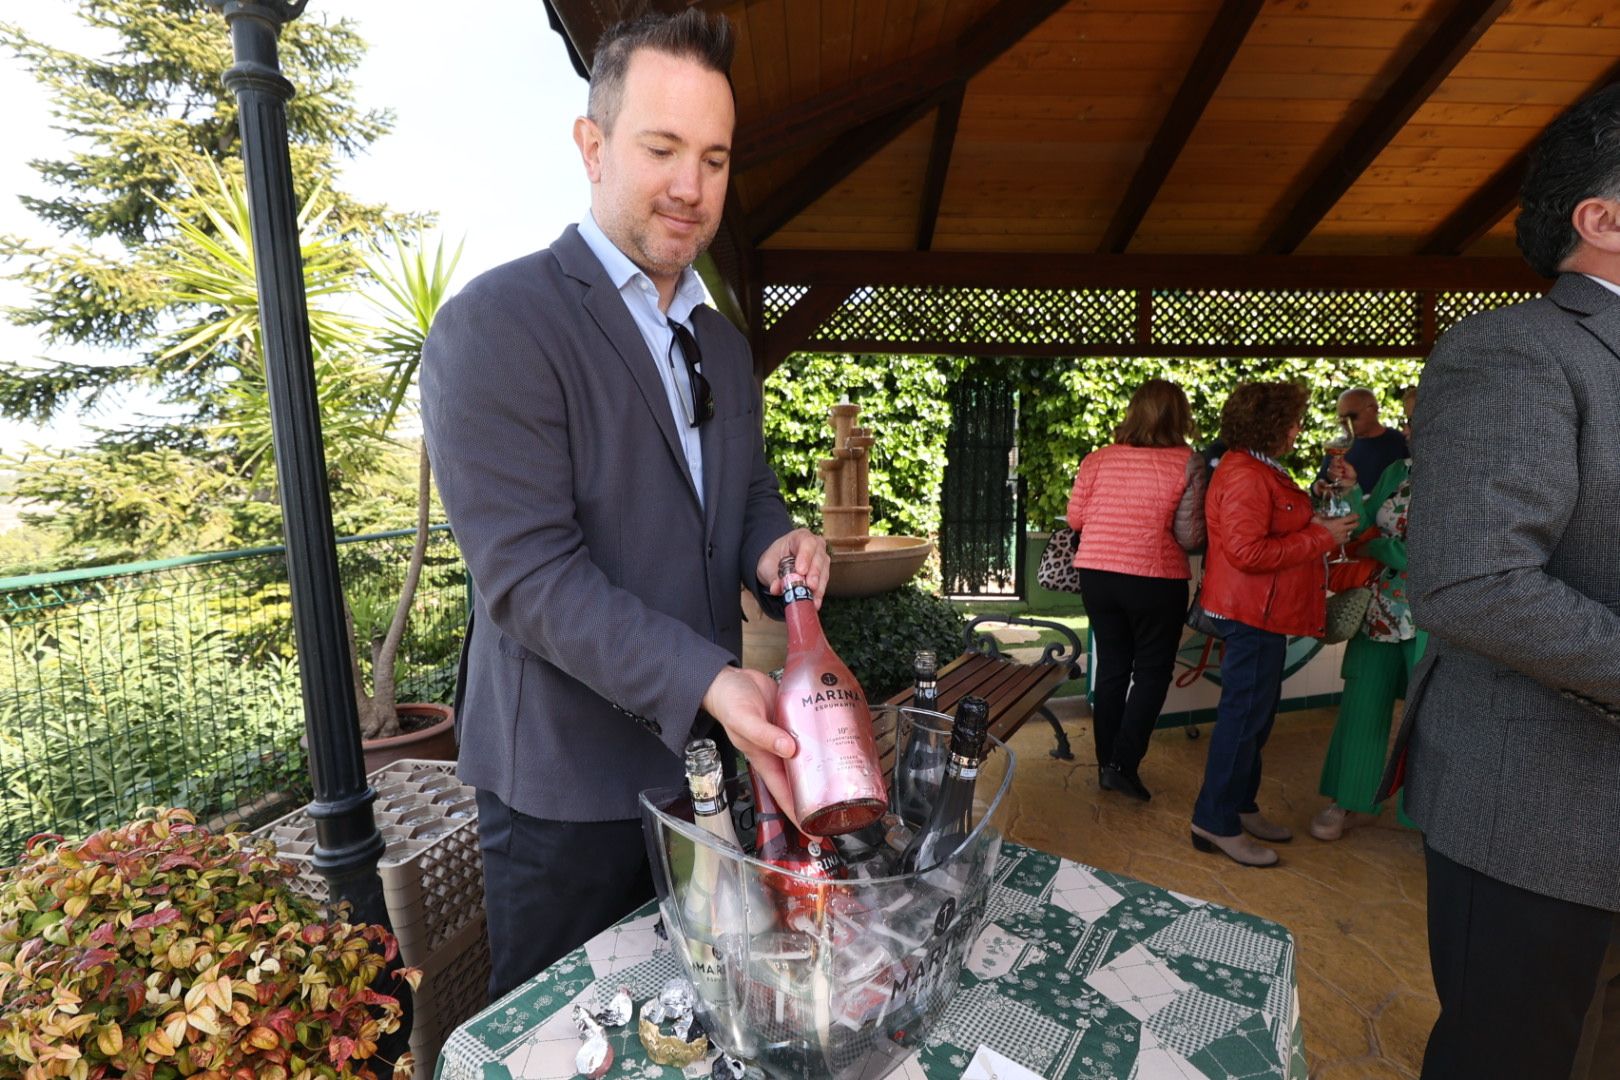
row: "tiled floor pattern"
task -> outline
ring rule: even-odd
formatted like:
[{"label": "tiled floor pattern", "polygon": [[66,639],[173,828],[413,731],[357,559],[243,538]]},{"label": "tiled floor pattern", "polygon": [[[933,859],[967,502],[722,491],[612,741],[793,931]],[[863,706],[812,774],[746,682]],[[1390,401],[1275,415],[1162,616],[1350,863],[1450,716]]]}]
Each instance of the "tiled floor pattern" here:
[{"label": "tiled floor pattern", "polygon": [[1339,842],[1322,843],[1309,836],[1306,825],[1324,801],[1315,791],[1333,719],[1330,709],[1281,716],[1266,749],[1261,809],[1295,829],[1295,840],[1278,846],[1283,862],[1274,868],[1253,869],[1192,849],[1188,832],[1189,813],[1201,779],[1208,733],[1192,741],[1178,728],[1156,733],[1140,774],[1155,796],[1147,805],[1098,789],[1089,725],[1083,698],[1053,701],[1076,752],[1076,763],[1051,759],[1051,729],[1038,719],[1021,730],[1011,743],[1019,758],[1010,835],[1021,843],[1276,920],[1294,932],[1298,951],[1300,1001],[1311,1080],[1388,1080],[1417,1077],[1425,1038],[1438,1010],[1428,970],[1423,862],[1419,835],[1397,826],[1389,809],[1376,824],[1349,831]]}]

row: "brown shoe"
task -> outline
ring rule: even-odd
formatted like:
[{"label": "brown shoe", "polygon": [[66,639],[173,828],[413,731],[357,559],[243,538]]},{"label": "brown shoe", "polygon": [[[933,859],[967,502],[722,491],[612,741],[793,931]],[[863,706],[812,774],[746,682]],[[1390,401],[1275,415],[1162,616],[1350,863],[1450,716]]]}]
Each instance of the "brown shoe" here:
[{"label": "brown shoe", "polygon": [[1293,834],[1289,827],[1272,822],[1258,812],[1239,814],[1240,822],[1243,830],[1258,839],[1274,843],[1286,842],[1292,839]]},{"label": "brown shoe", "polygon": [[1333,841],[1339,839],[1345,831],[1367,823],[1373,819],[1371,815],[1347,811],[1336,804],[1331,804],[1313,817],[1309,830],[1314,837],[1323,841]]},{"label": "brown shoe", "polygon": [[1274,865],[1280,860],[1276,851],[1257,843],[1242,833],[1227,837],[1219,836],[1191,824],[1192,843],[1198,850],[1211,853],[1219,850],[1238,863],[1246,866],[1263,867]]}]

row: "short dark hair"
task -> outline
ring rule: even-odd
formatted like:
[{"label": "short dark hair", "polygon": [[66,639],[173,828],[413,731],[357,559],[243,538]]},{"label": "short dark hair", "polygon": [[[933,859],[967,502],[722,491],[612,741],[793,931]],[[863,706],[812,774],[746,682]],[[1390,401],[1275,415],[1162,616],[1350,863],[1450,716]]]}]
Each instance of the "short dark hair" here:
[{"label": "short dark hair", "polygon": [[1521,188],[1520,211],[1516,223],[1516,235],[1519,248],[1532,269],[1540,275],[1552,278],[1580,241],[1572,222],[1573,209],[1583,200],[1595,197],[1620,199],[1620,83],[1591,95],[1554,120],[1535,143]]},{"label": "short dark hair", "polygon": [[1131,397],[1124,419],[1114,432],[1115,443],[1139,447],[1168,447],[1185,446],[1195,432],[1191,409],[1184,392],[1175,382],[1154,377],[1144,382]]},{"label": "short dark hair", "polygon": [[1221,417],[1221,435],[1229,448],[1249,450],[1272,456],[1280,452],[1288,428],[1302,420],[1308,397],[1307,387],[1297,383],[1278,381],[1264,382],[1243,382],[1236,387],[1223,405]]},{"label": "short dark hair", "polygon": [[605,132],[609,132],[621,108],[626,74],[634,51],[645,48],[692,61],[729,79],[735,44],[732,26],[724,15],[711,15],[695,7],[690,7],[673,16],[653,13],[617,23],[606,30],[597,45],[593,60],[586,115]]}]

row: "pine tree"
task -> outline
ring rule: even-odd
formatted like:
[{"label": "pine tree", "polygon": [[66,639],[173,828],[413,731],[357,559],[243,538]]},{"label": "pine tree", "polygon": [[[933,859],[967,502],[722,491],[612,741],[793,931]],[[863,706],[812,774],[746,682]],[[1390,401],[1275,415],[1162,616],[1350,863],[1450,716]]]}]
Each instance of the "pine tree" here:
[{"label": "pine tree", "polygon": [[[18,493],[55,504],[54,524],[69,542],[96,549],[80,557],[124,559],[274,538],[274,492],[238,445],[213,437],[243,405],[243,379],[259,372],[261,361],[247,345],[217,340],[177,350],[175,328],[203,324],[220,313],[217,304],[175,290],[167,270],[196,243],[179,225],[185,221],[209,231],[209,201],[218,212],[219,174],[239,185],[242,173],[235,101],[220,78],[233,61],[228,32],[218,13],[195,0],[72,0],[82,20],[117,41],[104,55],[83,55],[54,47],[14,25],[0,23],[0,42],[50,90],[57,125],[69,139],[61,156],[32,163],[49,192],[22,202],[61,237],[47,244],[0,236],[0,256],[31,299],[7,314],[14,323],[31,328],[46,348],[87,344],[109,355],[103,364],[0,356],[0,414],[40,424],[71,410],[87,411],[127,390],[140,389],[163,402],[168,418],[103,429],[91,448],[32,457],[19,465]],[[372,238],[406,219],[347,197],[336,185],[338,166],[391,129],[391,113],[357,107],[352,74],[366,47],[352,24],[309,13],[289,23],[280,36],[282,68],[298,91],[286,108],[296,195],[321,203],[323,235],[351,252],[356,272]],[[336,487],[361,479],[338,475]]]}]

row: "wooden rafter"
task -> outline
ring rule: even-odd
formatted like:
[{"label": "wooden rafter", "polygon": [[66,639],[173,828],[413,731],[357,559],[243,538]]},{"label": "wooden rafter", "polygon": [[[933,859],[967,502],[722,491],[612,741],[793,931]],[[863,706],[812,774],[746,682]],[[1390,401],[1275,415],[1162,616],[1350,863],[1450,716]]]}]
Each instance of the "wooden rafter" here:
[{"label": "wooden rafter", "polygon": [[[1520,187],[1529,163],[1530,147],[1526,146],[1498,170],[1426,237],[1419,250],[1423,255],[1454,255],[1465,251],[1481,238],[1517,205]],[[1616,62],[1586,89],[1577,101],[1620,81],[1620,62]]]},{"label": "wooden rafter", "polygon": [[738,128],[732,168],[741,172],[791,151],[823,141],[917,102],[940,103],[956,83],[965,83],[1062,6],[1065,0],[1003,0],[963,32],[955,42],[913,56],[776,111],[767,119]]},{"label": "wooden rafter", "polygon": [[1097,248],[1099,253],[1123,253],[1127,248],[1248,33],[1261,8],[1263,0],[1225,0],[1129,184],[1124,197]]},{"label": "wooden rafter", "polygon": [[1265,254],[1285,254],[1295,250],[1360,177],[1418,109],[1439,86],[1508,5],[1509,0],[1460,0],[1391,84],[1388,91],[1306,183],[1282,222],[1275,228],[1260,249]]},{"label": "wooden rafter", "polygon": [[849,285],[819,285],[812,287],[765,332],[763,346],[756,350],[756,374],[762,379],[768,376],[794,351],[806,341],[855,289]]},{"label": "wooden rafter", "polygon": [[1526,148],[1518,153],[1478,188],[1425,239],[1419,250],[1420,254],[1433,256],[1458,255],[1484,236],[1498,222],[1516,206],[1520,188],[1528,163],[1529,152]]},{"label": "wooden rafter", "polygon": [[1044,254],[964,252],[909,252],[763,249],[758,253],[762,284],[1070,288],[1255,289],[1390,289],[1476,291],[1541,291],[1547,284],[1516,257],[1229,255],[1187,254]]},{"label": "wooden rafter", "polygon": [[959,85],[939,106],[922,193],[917,226],[916,249],[924,251],[931,249],[965,95],[965,86]]},{"label": "wooden rafter", "polygon": [[748,217],[747,232],[754,245],[760,244],[845,179],[869,159],[925,116],[935,106],[931,98],[912,102],[840,136],[787,182],[765,197]]}]

